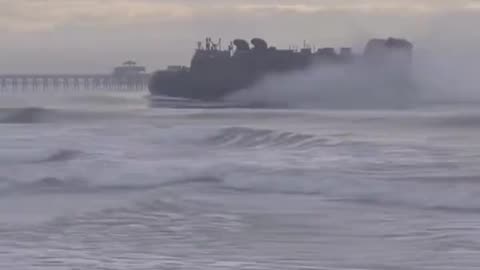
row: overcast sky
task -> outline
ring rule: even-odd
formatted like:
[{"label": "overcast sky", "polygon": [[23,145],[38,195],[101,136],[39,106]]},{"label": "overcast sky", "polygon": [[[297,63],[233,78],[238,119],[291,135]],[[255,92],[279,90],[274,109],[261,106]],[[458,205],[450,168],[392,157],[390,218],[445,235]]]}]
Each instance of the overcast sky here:
[{"label": "overcast sky", "polygon": [[265,38],[269,43],[278,47],[287,47],[294,44],[301,45],[304,39],[317,46],[351,46],[360,51],[368,38],[392,36],[409,38],[420,46],[435,46],[452,50],[452,40],[474,43],[480,40],[478,28],[480,24],[480,2],[472,0],[258,0],[37,0],[0,0],[0,73],[27,72],[110,72],[111,68],[125,60],[132,59],[152,70],[158,69],[170,64],[188,64],[197,42],[208,35],[215,39],[222,37],[225,42],[238,37],[248,39],[255,37]]}]

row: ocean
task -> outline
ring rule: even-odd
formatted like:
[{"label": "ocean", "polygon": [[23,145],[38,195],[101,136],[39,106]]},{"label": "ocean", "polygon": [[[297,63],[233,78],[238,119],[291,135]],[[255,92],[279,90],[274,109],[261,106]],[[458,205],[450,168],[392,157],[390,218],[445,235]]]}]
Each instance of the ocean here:
[{"label": "ocean", "polygon": [[431,105],[405,110],[347,110],[242,108],[237,106],[165,99],[152,104],[143,93],[47,93],[2,93],[0,100],[0,268],[15,270],[77,270],[218,269],[244,269],[407,270],[412,269],[439,270],[478,269],[480,261],[480,111],[477,106],[449,105]]}]

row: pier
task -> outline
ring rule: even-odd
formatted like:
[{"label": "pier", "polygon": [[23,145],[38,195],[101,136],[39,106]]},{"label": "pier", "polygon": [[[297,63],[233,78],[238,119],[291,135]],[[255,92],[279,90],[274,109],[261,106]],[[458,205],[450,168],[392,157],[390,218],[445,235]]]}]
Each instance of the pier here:
[{"label": "pier", "polygon": [[126,61],[122,66],[116,67],[112,73],[98,74],[0,74],[0,91],[30,91],[55,90],[103,90],[143,90],[147,87],[150,74],[146,73],[145,67],[137,66],[135,62],[131,61]]}]

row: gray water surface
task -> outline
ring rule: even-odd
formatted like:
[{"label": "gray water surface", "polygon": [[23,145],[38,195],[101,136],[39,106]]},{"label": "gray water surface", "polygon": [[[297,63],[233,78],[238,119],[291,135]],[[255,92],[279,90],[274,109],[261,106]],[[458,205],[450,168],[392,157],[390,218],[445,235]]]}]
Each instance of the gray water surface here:
[{"label": "gray water surface", "polygon": [[183,106],[181,101],[164,102],[153,109],[142,94],[117,94],[81,94],[28,97],[17,95],[2,98],[0,105],[0,269],[120,269],[367,269],[477,269],[480,265],[480,109],[461,107],[433,107],[402,111],[351,111],[280,109],[213,108],[205,104]]}]

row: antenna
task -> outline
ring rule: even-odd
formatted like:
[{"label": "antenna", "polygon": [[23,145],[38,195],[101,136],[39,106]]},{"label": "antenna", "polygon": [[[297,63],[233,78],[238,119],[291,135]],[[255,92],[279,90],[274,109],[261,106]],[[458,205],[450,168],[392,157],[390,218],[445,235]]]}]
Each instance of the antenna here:
[{"label": "antenna", "polygon": [[205,41],[206,42],[206,46],[205,44],[206,47],[206,50],[210,50],[211,48],[210,38],[207,37]]}]

